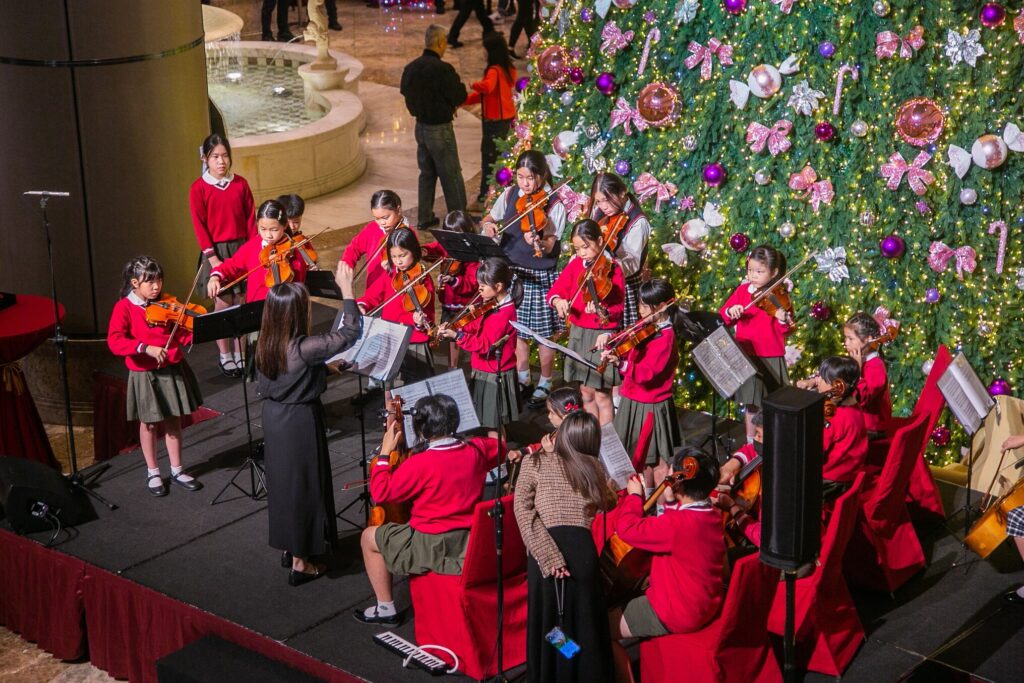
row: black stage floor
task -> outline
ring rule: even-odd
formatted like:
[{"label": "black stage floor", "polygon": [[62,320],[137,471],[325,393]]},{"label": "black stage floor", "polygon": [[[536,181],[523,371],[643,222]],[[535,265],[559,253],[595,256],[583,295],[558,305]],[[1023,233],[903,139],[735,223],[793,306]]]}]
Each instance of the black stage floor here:
[{"label": "black stage floor", "polygon": [[[364,573],[357,540],[363,514],[359,504],[350,508],[339,525],[340,544],[327,577],[297,588],[287,586],[287,571],[279,566],[279,554],[267,546],[266,503],[251,500],[232,488],[218,505],[209,504],[244,460],[247,451],[244,407],[240,382],[222,377],[217,370],[215,349],[210,345],[194,348],[189,360],[203,388],[207,406],[224,414],[184,430],[184,459],[189,472],[201,478],[206,488],[193,494],[173,485],[168,497],[157,499],[147,494],[144,463],[138,451],[115,457],[95,489],[120,507],[112,512],[96,504],[96,519],[80,525],[56,545],[59,550],[244,626],[359,677],[373,681],[424,681],[426,673],[402,669],[400,658],[372,644],[371,637],[377,630],[354,621],[352,609],[371,604],[372,593]],[[868,638],[844,677],[848,681],[895,681],[929,657],[991,681],[1019,681],[1024,667],[1024,608],[1003,605],[1001,593],[1024,580],[1020,562],[1007,543],[987,562],[969,561],[965,567],[952,566],[962,555],[958,541],[941,525],[923,534],[931,566],[893,596],[855,595]],[[356,380],[348,375],[332,378],[324,398],[330,427],[338,431],[329,441],[338,510],[354,500],[358,492],[341,490],[345,482],[362,479],[360,421],[350,399],[356,392]],[[513,426],[511,437],[524,441],[536,439],[543,431],[543,412],[534,412],[530,423]],[[372,449],[381,436],[377,419],[367,418],[367,448]],[[254,436],[260,438],[260,409],[250,385]],[[685,419],[691,431],[708,428],[706,419],[691,414]],[[395,587],[399,607],[410,606],[405,581]],[[396,632],[413,641],[411,617]],[[316,318],[323,324],[334,312],[317,305]],[[915,680],[965,680],[921,673]],[[806,681],[825,680],[812,673]],[[161,466],[168,468],[161,449]]]}]

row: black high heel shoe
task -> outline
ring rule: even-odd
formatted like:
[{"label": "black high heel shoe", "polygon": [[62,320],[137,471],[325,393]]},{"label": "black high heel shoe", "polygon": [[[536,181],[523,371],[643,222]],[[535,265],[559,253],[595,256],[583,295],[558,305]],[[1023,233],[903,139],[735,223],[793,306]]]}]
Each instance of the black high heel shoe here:
[{"label": "black high heel shoe", "polygon": [[322,570],[315,565],[311,565],[314,569],[314,573],[308,573],[292,569],[289,574],[288,582],[290,586],[296,587],[312,581],[318,578],[326,573],[326,570]]},{"label": "black high heel shoe", "polygon": [[289,551],[283,551],[281,557],[280,561],[282,568],[291,568],[293,556]]}]

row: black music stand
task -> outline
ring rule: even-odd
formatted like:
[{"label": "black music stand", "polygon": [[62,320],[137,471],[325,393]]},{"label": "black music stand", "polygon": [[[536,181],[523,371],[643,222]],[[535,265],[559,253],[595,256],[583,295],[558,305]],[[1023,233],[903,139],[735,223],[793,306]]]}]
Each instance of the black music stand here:
[{"label": "black music stand", "polygon": [[446,251],[449,258],[462,262],[478,262],[491,257],[496,257],[507,261],[507,256],[494,239],[480,234],[434,229],[429,231]]},{"label": "black music stand", "polygon": [[[707,337],[724,324],[724,322],[719,314],[713,311],[690,311],[684,313],[684,329],[680,336],[685,341],[689,342],[695,346],[704,341]],[[711,433],[704,438],[698,447],[702,449],[711,441],[711,453],[717,460],[719,457],[719,446],[725,444],[720,444],[717,429],[717,404],[718,394],[712,385]]]},{"label": "black music stand", "polygon": [[[198,317],[194,321],[193,344],[230,338],[240,343],[241,337],[260,329],[265,301],[259,301],[231,307]],[[256,461],[262,455],[263,443],[254,444],[251,426],[251,420],[247,389],[246,371],[240,377],[243,393],[248,452],[246,459],[238,468],[232,477],[211,501],[211,505],[215,505],[228,488],[233,486],[252,500],[259,500],[266,496],[267,490],[264,468]],[[237,477],[247,470],[249,474],[250,486],[248,491],[236,482]],[[249,361],[246,352],[247,344],[239,343],[246,365]]]},{"label": "black music stand", "polygon": [[304,284],[310,295],[311,296],[336,300],[340,301],[344,298],[338,285],[333,272],[326,270],[311,270],[306,273]]}]

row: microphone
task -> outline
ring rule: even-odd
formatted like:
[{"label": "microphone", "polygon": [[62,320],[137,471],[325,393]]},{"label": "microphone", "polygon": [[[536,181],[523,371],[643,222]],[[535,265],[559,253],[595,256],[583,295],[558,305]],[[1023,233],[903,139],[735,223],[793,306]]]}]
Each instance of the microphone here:
[{"label": "microphone", "polygon": [[23,196],[57,197],[70,197],[70,193],[62,191],[49,191],[35,190],[33,191],[27,191],[23,192]]},{"label": "microphone", "polygon": [[513,333],[508,333],[495,342],[490,348],[487,355],[497,354],[507,342]]}]

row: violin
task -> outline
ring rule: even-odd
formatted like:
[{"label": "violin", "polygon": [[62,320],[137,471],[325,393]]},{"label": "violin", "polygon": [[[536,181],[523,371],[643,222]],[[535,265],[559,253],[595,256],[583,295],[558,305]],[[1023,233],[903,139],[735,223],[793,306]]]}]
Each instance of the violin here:
[{"label": "violin", "polygon": [[831,382],[830,390],[825,394],[826,398],[824,405],[824,415],[826,420],[831,419],[835,415],[837,408],[841,401],[845,398],[848,388],[845,382],[840,379],[836,379]]},{"label": "violin", "polygon": [[790,276],[807,264],[815,252],[810,252],[799,263],[770,284],[758,290],[749,303],[743,307],[744,312],[752,306],[757,306],[763,310],[769,315],[774,316],[778,310],[786,311],[790,319],[795,318],[795,313],[786,283]]},{"label": "violin", "polygon": [[[411,313],[418,312],[427,315],[424,307],[431,301],[431,292],[425,284],[429,271],[424,270],[422,263],[417,263],[407,270],[396,272],[392,279],[392,286],[398,292],[405,290],[402,302],[404,310]],[[437,327],[426,326],[422,328],[428,335],[428,342],[437,345]]]},{"label": "violin", "polygon": [[[729,493],[734,502],[745,510],[752,508],[759,500],[762,490],[762,478],[761,474],[762,456],[758,455],[749,461],[737,474]],[[727,509],[723,514],[723,522],[726,534],[733,546],[741,545],[743,541],[743,535],[739,531],[735,519]]]},{"label": "violin", "polygon": [[[401,426],[404,425],[403,400],[400,396],[386,401],[386,421],[385,432],[389,431],[396,425],[399,430],[399,443],[388,455],[389,465],[393,472],[411,455]],[[367,526],[380,526],[387,522],[402,523],[408,522],[411,511],[411,502],[404,503],[372,505],[369,510]],[[371,462],[371,473],[377,465],[378,457]]]},{"label": "violin", "polygon": [[305,263],[308,269],[313,270],[320,269],[317,263],[318,259],[318,254],[310,241],[304,237],[300,229],[292,232],[291,237],[297,244],[298,253]]},{"label": "violin", "polygon": [[[622,540],[616,533],[609,538],[602,551],[599,561],[599,569],[606,596],[610,605],[620,605],[642,592],[642,585],[650,573],[651,561],[650,552],[637,549]],[[694,457],[685,457],[680,465],[680,469],[668,475],[644,502],[643,509],[644,514],[651,509],[667,488],[680,481],[692,479],[698,474],[699,464]]]},{"label": "violin", "polygon": [[490,300],[478,305],[471,303],[453,319],[446,324],[446,328],[456,331],[461,330],[472,322],[481,318],[498,307],[498,299],[494,298]]},{"label": "violin", "polygon": [[268,288],[286,282],[291,282],[294,278],[294,274],[289,258],[294,246],[294,242],[289,236],[284,236],[279,242],[268,245],[261,250],[259,256],[260,263],[266,270],[265,283]]},{"label": "violin", "polygon": [[862,353],[864,354],[876,352],[881,346],[890,344],[897,337],[899,330],[899,325],[890,325],[885,328],[882,334],[877,337],[872,338],[867,341],[862,348]]},{"label": "violin", "polygon": [[[633,349],[637,347],[646,340],[658,334],[660,330],[660,326],[651,320],[638,327],[631,327],[626,336],[619,335],[615,338],[620,340],[606,348],[612,352],[615,356],[621,359]],[[608,364],[608,360],[602,360],[595,371],[600,374],[604,373]]]},{"label": "violin", "polygon": [[438,287],[438,291],[443,291],[445,286],[445,277],[457,277],[462,271],[463,263],[457,260],[449,258],[444,258],[442,262],[441,268],[439,272]]},{"label": "violin", "polygon": [[530,233],[533,237],[533,249],[535,258],[542,258],[544,254],[540,243],[541,237],[548,220],[546,212],[548,193],[542,189],[529,195],[521,195],[516,202],[516,210],[522,217],[518,223],[524,235]]},{"label": "violin", "polygon": [[157,300],[148,302],[144,309],[147,323],[152,326],[172,327],[176,322],[191,333],[194,328],[194,318],[207,314],[207,309],[201,305],[191,303],[183,304],[174,296],[165,293]]},{"label": "violin", "polygon": [[599,223],[602,229],[607,249],[613,253],[617,251],[620,245],[623,235],[623,231],[629,220],[629,216],[623,212],[610,218],[604,216]]}]

